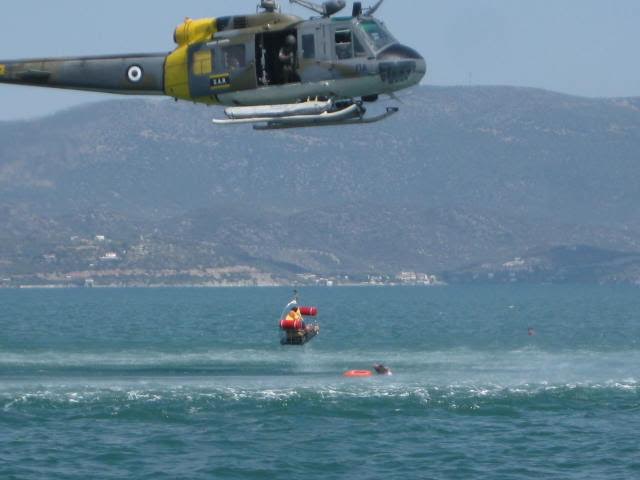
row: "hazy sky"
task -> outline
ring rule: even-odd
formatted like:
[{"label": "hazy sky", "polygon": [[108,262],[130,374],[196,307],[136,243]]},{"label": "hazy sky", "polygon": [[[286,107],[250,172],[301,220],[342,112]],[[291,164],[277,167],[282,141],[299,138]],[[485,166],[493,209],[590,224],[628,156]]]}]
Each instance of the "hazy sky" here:
[{"label": "hazy sky", "polygon": [[[584,96],[640,96],[640,64],[638,50],[640,43],[640,0],[391,0],[387,0],[378,14],[400,40],[421,52],[429,62],[430,72],[427,83],[441,85],[491,84],[533,86]],[[0,59],[77,55],[169,51],[173,48],[172,35],[174,28],[186,15],[194,18],[254,12],[257,0],[182,0],[178,2],[160,2],[156,0],[14,0],[4,0],[1,8]],[[0,85],[0,120],[24,118],[46,114],[81,103],[105,99],[104,95],[4,86]],[[307,16],[306,11],[281,0],[285,11]]]}]

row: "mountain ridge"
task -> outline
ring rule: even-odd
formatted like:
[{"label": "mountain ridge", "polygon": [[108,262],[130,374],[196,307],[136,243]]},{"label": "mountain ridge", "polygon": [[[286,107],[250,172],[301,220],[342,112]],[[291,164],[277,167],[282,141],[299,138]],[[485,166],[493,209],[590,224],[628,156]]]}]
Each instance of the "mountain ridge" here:
[{"label": "mountain ridge", "polygon": [[[421,87],[407,94],[400,115],[376,126],[312,129],[264,133],[244,128],[216,129],[209,122],[220,110],[156,100],[118,100],[80,107],[37,120],[0,124],[0,276],[97,268],[100,244],[92,256],[52,254],[72,249],[71,237],[107,236],[119,254],[120,268],[145,268],[252,265],[290,280],[302,272],[323,275],[394,275],[404,269],[451,275],[484,263],[501,264],[536,248],[583,245],[623,252],[639,251],[640,218],[633,206],[640,200],[638,158],[640,142],[640,98],[593,99],[519,87]],[[155,243],[146,259],[126,253],[147,241]]]}]

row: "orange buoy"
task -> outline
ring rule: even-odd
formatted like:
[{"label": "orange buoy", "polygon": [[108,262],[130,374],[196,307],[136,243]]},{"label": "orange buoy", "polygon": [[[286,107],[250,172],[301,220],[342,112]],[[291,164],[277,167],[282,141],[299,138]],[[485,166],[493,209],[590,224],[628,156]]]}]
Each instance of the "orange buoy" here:
[{"label": "orange buoy", "polygon": [[352,370],[344,373],[344,376],[350,378],[359,378],[370,377],[374,374],[370,371],[366,370]]}]

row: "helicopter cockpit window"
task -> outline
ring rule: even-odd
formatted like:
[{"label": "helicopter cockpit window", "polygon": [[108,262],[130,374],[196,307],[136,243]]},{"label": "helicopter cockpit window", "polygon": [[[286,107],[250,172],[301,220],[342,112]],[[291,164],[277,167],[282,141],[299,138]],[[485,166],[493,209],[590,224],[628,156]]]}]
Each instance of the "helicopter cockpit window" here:
[{"label": "helicopter cockpit window", "polygon": [[357,57],[367,57],[368,53],[365,48],[363,44],[356,34],[353,38],[354,44],[354,49],[356,58]]},{"label": "helicopter cockpit window", "polygon": [[222,53],[224,64],[225,70],[230,71],[240,68],[244,67],[246,65],[245,50],[245,45],[233,45],[222,49]]},{"label": "helicopter cockpit window", "polygon": [[353,50],[352,34],[351,30],[338,30],[335,35],[336,47],[336,55],[338,59],[349,59],[354,57]]},{"label": "helicopter cockpit window", "polygon": [[359,23],[360,28],[365,32],[367,40],[376,51],[379,51],[387,46],[396,42],[395,38],[391,34],[384,25],[374,20],[365,20]]}]

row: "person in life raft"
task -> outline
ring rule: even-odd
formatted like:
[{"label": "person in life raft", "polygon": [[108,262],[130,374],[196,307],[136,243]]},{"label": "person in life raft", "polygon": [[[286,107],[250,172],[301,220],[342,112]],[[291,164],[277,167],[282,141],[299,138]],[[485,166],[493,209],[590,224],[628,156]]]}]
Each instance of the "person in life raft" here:
[{"label": "person in life raft", "polygon": [[298,306],[297,305],[293,305],[290,310],[285,319],[287,321],[296,322],[300,322],[301,327],[298,331],[310,333],[315,331],[316,333],[319,331],[316,326],[309,325],[305,325],[304,319],[302,315]]},{"label": "person in life raft", "polygon": [[294,305],[289,312],[285,320],[288,321],[294,322],[294,323],[298,321],[303,322],[304,322],[303,316],[301,314],[297,305]]}]

